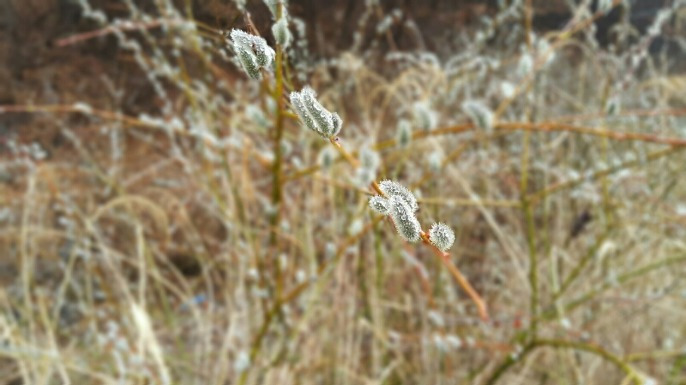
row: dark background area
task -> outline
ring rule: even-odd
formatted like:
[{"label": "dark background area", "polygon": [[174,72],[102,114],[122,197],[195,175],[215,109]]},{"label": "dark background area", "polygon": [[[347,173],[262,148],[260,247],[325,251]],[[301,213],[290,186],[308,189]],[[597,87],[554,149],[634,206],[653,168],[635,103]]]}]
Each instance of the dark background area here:
[{"label": "dark background area", "polygon": [[[119,89],[131,90],[120,107],[126,111],[139,110],[151,94],[143,86],[144,76],[133,61],[121,54],[114,37],[107,36],[64,46],[57,46],[55,41],[80,33],[104,28],[83,17],[80,6],[73,0],[8,0],[0,3],[0,104],[38,104],[67,103],[82,99],[78,95],[85,95],[97,106],[97,95],[102,93],[102,83],[92,80],[108,76]],[[441,54],[440,45],[449,40],[459,30],[481,22],[481,16],[496,13],[498,1],[451,0],[411,1],[407,0],[381,0],[382,8],[388,12],[397,9],[403,10],[401,18],[411,17],[423,36],[431,36],[426,42],[426,49]],[[363,0],[347,1],[291,0],[289,12],[307,22],[310,51],[317,57],[330,57],[351,47],[365,4]],[[650,24],[659,8],[670,3],[668,0],[635,0],[629,15],[620,7],[597,21],[597,36],[602,45],[611,41],[610,32],[613,25],[626,17],[640,30],[645,30]],[[245,28],[245,22],[232,1],[222,0],[195,0],[192,11],[194,18],[216,29]],[[541,32],[563,28],[572,16],[563,0],[535,0],[534,28]],[[129,18],[126,6],[118,0],[90,0],[93,10],[103,10],[110,20]],[[262,0],[247,1],[247,7],[257,28],[267,33],[270,20]],[[399,50],[417,49],[416,45],[405,29],[396,26],[390,29]],[[10,122],[7,117],[0,117],[0,128],[6,132],[18,123],[24,122],[27,116],[13,115]],[[156,15],[154,1],[136,1],[141,9]],[[384,40],[380,38],[381,50],[388,50]],[[656,41],[655,51],[662,43]],[[378,23],[372,22],[370,28]]]}]

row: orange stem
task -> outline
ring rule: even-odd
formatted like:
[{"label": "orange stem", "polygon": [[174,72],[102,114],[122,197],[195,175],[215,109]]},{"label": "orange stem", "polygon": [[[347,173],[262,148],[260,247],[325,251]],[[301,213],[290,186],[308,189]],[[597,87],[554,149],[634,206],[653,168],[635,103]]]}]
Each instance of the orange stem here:
[{"label": "orange stem", "polygon": [[486,322],[490,319],[485,301],[481,297],[451,260],[449,254],[441,251],[432,244],[428,235],[423,231],[419,234],[423,242],[432,249],[433,253],[439,257],[459,284],[475,304],[476,305],[481,319]]}]

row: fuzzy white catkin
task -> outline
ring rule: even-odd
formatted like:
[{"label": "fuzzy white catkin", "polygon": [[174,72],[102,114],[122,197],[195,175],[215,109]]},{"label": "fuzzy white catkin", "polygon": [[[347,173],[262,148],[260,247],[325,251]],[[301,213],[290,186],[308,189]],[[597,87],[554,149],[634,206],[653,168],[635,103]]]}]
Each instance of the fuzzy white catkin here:
[{"label": "fuzzy white catkin", "polygon": [[428,156],[427,160],[429,167],[430,168],[432,172],[436,173],[440,172],[444,157],[443,153],[439,150],[435,150]]},{"label": "fuzzy white catkin", "polygon": [[293,146],[290,141],[286,140],[282,140],[280,143],[281,151],[284,156],[288,156],[292,153],[293,149]]},{"label": "fuzzy white catkin", "polygon": [[329,112],[317,101],[315,91],[308,87],[304,87],[300,92],[292,92],[290,95],[290,100],[295,112],[306,127],[325,138],[329,138],[338,134],[342,126],[342,121],[338,114]]},{"label": "fuzzy white catkin", "polygon": [[276,17],[277,11],[278,0],[263,0],[264,4],[267,6],[271,13],[273,17]]},{"label": "fuzzy white catkin", "polygon": [[311,130],[314,131],[323,136],[325,136],[320,130],[308,112],[305,106],[300,93],[296,92],[292,92],[290,95],[290,100],[293,108],[300,119],[305,126]]},{"label": "fuzzy white catkin", "polygon": [[360,167],[372,170],[377,170],[379,166],[381,161],[380,157],[377,152],[372,149],[367,145],[364,145],[360,150],[359,155],[360,163]]},{"label": "fuzzy white catkin", "polygon": [[316,98],[316,93],[311,88],[307,87],[301,91],[301,99],[305,108],[319,128],[319,131],[323,133],[327,136],[331,135],[333,131],[335,123],[332,114],[321,105]]},{"label": "fuzzy white catkin", "polygon": [[484,103],[480,101],[469,100],[462,103],[462,108],[465,113],[476,126],[488,132],[491,132],[493,128],[494,118],[494,114]]},{"label": "fuzzy white catkin", "polygon": [[258,36],[252,35],[241,30],[233,29],[230,34],[231,42],[234,49],[237,55],[238,60],[246,73],[253,79],[259,79],[261,76],[260,69],[264,68],[266,69],[270,68],[275,56],[274,50],[267,44],[266,40]]},{"label": "fuzzy white catkin", "polygon": [[421,229],[419,222],[415,216],[413,211],[400,196],[395,195],[390,197],[390,215],[400,236],[409,242],[413,243],[419,240]]},{"label": "fuzzy white catkin", "polygon": [[392,15],[387,15],[387,16],[383,18],[379,24],[377,25],[376,30],[377,34],[382,34],[386,32],[393,24],[394,20]]},{"label": "fuzzy white catkin", "polygon": [[598,10],[603,13],[607,13],[608,12],[613,8],[614,4],[613,5],[613,0],[599,0],[598,3]]},{"label": "fuzzy white catkin", "polygon": [[621,108],[621,104],[620,99],[616,96],[610,98],[607,102],[606,109],[606,114],[610,116],[612,116],[616,115],[620,112]]},{"label": "fuzzy white catkin", "polygon": [[543,65],[545,68],[555,60],[556,56],[554,49],[552,49],[547,39],[542,38],[537,41],[536,46],[537,53],[540,59],[542,57],[546,59]]},{"label": "fuzzy white catkin", "polygon": [[404,119],[403,119],[398,122],[396,137],[396,140],[399,146],[403,148],[407,147],[411,141],[412,137],[412,128],[410,122]]},{"label": "fuzzy white catkin", "polygon": [[292,40],[292,35],[288,27],[288,21],[286,17],[281,17],[272,27],[272,32],[274,36],[277,43],[281,46],[285,48],[289,46]]},{"label": "fuzzy white catkin", "polygon": [[441,223],[435,223],[431,228],[429,232],[430,242],[440,250],[444,251],[448,250],[453,244],[455,240],[455,236],[453,230],[445,224]]},{"label": "fuzzy white catkin", "polygon": [[246,107],[245,111],[246,115],[251,121],[255,123],[259,126],[263,128],[269,126],[270,123],[269,120],[260,107],[253,104],[251,104]]},{"label": "fuzzy white catkin", "polygon": [[234,2],[239,10],[242,12],[245,12],[246,0],[234,0]]},{"label": "fuzzy white catkin", "polygon": [[251,78],[256,80],[260,78],[260,67],[257,63],[257,59],[253,53],[247,50],[241,49],[237,51],[237,56],[240,63],[244,70]]},{"label": "fuzzy white catkin", "polygon": [[517,64],[516,73],[518,77],[523,78],[529,75],[533,68],[534,62],[532,57],[529,53],[524,53],[520,58]]},{"label": "fuzzy white catkin", "polygon": [[416,124],[424,130],[427,131],[433,130],[437,125],[437,116],[435,111],[431,109],[427,102],[418,102],[413,105],[412,113]]},{"label": "fuzzy white catkin", "polygon": [[318,163],[322,169],[327,170],[331,167],[337,155],[334,149],[329,146],[325,146],[321,151],[318,156]]},{"label": "fuzzy white catkin", "polygon": [[503,97],[508,98],[510,98],[514,96],[516,91],[516,88],[512,83],[505,81],[501,83],[500,87],[500,91]]},{"label": "fuzzy white catkin", "polygon": [[371,184],[376,178],[377,174],[377,170],[368,168],[361,167],[356,169],[355,176],[355,182],[359,187],[363,188]]},{"label": "fuzzy white catkin", "polygon": [[84,102],[77,102],[73,104],[72,108],[76,111],[81,112],[85,114],[91,114],[93,111],[92,107],[88,104]]},{"label": "fuzzy white catkin", "polygon": [[384,197],[378,196],[372,196],[369,201],[370,208],[374,211],[380,214],[384,215],[388,215],[390,211],[390,201]]},{"label": "fuzzy white catkin", "polygon": [[453,350],[457,350],[462,346],[462,342],[460,338],[458,336],[454,335],[450,334],[452,335],[447,335],[445,338],[446,342]]},{"label": "fuzzy white catkin", "polygon": [[389,180],[385,180],[379,183],[379,187],[382,192],[390,198],[397,197],[404,201],[412,211],[414,214],[418,209],[418,205],[415,196],[407,188],[396,182]]},{"label": "fuzzy white catkin", "polygon": [[241,373],[247,370],[251,365],[249,354],[245,351],[240,351],[237,355],[235,360],[234,363],[234,369],[237,373]]},{"label": "fuzzy white catkin", "polygon": [[355,235],[359,233],[363,230],[364,226],[362,219],[358,218],[357,218],[349,225],[348,230],[348,234],[352,236],[353,235]]}]

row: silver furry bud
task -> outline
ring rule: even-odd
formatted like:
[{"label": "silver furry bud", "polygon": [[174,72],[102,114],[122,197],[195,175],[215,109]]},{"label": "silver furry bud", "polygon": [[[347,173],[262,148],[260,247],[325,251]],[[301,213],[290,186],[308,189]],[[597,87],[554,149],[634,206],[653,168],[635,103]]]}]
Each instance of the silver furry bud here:
[{"label": "silver furry bud", "polygon": [[412,212],[416,212],[418,209],[418,205],[415,197],[410,190],[398,183],[390,180],[385,180],[379,183],[379,187],[382,192],[390,198],[397,197],[404,201],[412,211]]},{"label": "silver furry bud", "polygon": [[245,32],[240,30],[235,29],[230,32],[231,43],[237,55],[238,60],[245,71],[252,79],[259,79],[261,76],[260,69],[270,67],[275,57],[275,52],[267,43],[263,38]]},{"label": "silver furry bud", "polygon": [[292,40],[292,35],[288,27],[288,21],[286,17],[281,17],[272,27],[272,33],[274,36],[277,43],[284,48],[289,46]]},{"label": "silver furry bud", "polygon": [[429,232],[430,242],[440,250],[445,252],[447,250],[452,246],[455,240],[455,235],[452,229],[446,225],[442,223],[434,223]]},{"label": "silver furry bud", "polygon": [[418,102],[414,103],[412,110],[412,114],[416,125],[426,131],[433,130],[438,125],[438,120],[437,113],[429,106],[428,102]]},{"label": "silver furry bud", "polygon": [[395,195],[390,197],[389,201],[390,203],[390,216],[400,236],[409,242],[414,242],[418,241],[420,237],[421,227],[411,208],[400,196]]},{"label": "silver furry bud", "polygon": [[385,215],[389,215],[390,211],[391,204],[389,200],[383,197],[376,195],[378,196],[372,196],[369,201],[370,208],[374,211],[380,214]]},{"label": "silver furry bud", "polygon": [[494,114],[483,102],[470,100],[462,103],[462,108],[465,113],[469,117],[473,124],[487,132],[491,132],[493,130],[494,118]]},{"label": "silver furry bud", "polygon": [[315,91],[308,87],[304,87],[300,92],[291,92],[290,97],[291,103],[296,113],[305,126],[325,138],[329,138],[338,134],[342,126],[342,120],[336,113],[332,113],[327,110],[317,101]]},{"label": "silver furry bud", "polygon": [[412,139],[412,128],[410,122],[404,119],[398,122],[396,137],[397,144],[401,147],[404,148],[408,146]]},{"label": "silver furry bud", "polygon": [[323,170],[328,170],[333,164],[337,154],[335,150],[329,146],[325,146],[321,151],[318,156],[318,163]]}]

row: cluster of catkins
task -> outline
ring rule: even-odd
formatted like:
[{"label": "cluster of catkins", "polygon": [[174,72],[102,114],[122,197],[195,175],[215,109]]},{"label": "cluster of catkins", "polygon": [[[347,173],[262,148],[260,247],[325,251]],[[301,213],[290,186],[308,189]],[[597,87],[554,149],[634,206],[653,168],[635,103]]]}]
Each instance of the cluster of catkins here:
[{"label": "cluster of catkins", "polygon": [[261,69],[269,69],[275,57],[275,51],[269,46],[264,38],[247,33],[243,31],[234,29],[230,34],[232,45],[236,53],[238,60],[245,71],[252,79],[260,79],[261,75]]},{"label": "cluster of catkins", "polygon": [[[409,242],[415,242],[420,239],[422,231],[421,226],[415,214],[418,209],[417,200],[409,190],[397,182],[385,180],[378,184],[383,195],[375,195],[369,200],[370,207],[375,211],[381,214],[390,216],[400,235]],[[333,113],[324,108],[316,98],[316,92],[309,87],[305,87],[299,92],[291,92],[290,97],[292,107],[304,126],[325,138],[332,138],[340,132],[342,125],[342,120],[337,113]],[[231,35],[233,47],[243,68],[252,79],[259,79],[261,69],[269,69],[274,58],[274,50],[268,46],[264,39],[238,30],[232,30]],[[442,251],[448,250],[454,242],[455,236],[452,230],[447,225],[440,223],[435,223],[429,231],[429,239],[435,247]],[[411,129],[406,122],[403,129],[401,142],[408,142],[411,137]],[[278,36],[281,31],[275,30],[274,34]],[[283,29],[285,22],[285,17],[280,28]],[[376,163],[370,159],[369,163]]]},{"label": "cluster of catkins", "polygon": [[292,92],[290,95],[290,100],[295,112],[306,127],[325,138],[329,138],[338,134],[342,126],[342,120],[337,113],[332,113],[327,110],[317,101],[315,92],[309,87],[304,87],[301,92]]},{"label": "cluster of catkins", "polygon": [[[405,239],[410,242],[417,242],[420,238],[421,231],[421,226],[414,213],[418,210],[418,205],[415,197],[407,188],[396,182],[388,180],[385,180],[379,183],[379,189],[383,192],[384,196],[378,195],[371,197],[369,201],[370,207],[379,214],[390,216],[399,234]],[[447,225],[440,223],[435,223],[430,230],[429,237],[432,244],[442,251],[448,250],[454,242],[455,236],[452,230]]]},{"label": "cluster of catkins", "polygon": [[[270,47],[264,38],[250,34],[240,30],[234,29],[230,32],[231,44],[236,54],[237,59],[244,71],[253,79],[261,79],[261,69],[270,70],[275,57],[275,53],[274,49]],[[280,2],[277,0],[264,0],[276,20],[272,28],[272,33],[277,43],[283,48],[288,47],[292,40],[292,35],[288,27],[288,15],[285,2]],[[276,11],[280,5],[281,12]]]}]

